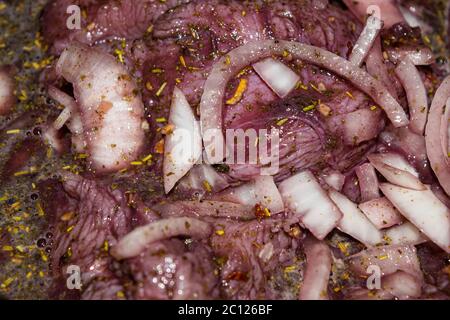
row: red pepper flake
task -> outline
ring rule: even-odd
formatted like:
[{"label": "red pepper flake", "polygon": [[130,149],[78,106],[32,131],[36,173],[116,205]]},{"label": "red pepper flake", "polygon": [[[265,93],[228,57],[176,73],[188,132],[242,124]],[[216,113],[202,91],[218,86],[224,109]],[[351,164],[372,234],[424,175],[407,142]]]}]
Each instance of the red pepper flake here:
[{"label": "red pepper flake", "polygon": [[269,209],[264,207],[259,204],[256,204],[255,207],[255,215],[259,220],[270,217],[271,216],[270,211]]},{"label": "red pepper flake", "polygon": [[244,273],[239,271],[235,271],[231,273],[224,279],[228,280],[243,281],[247,281],[248,279],[247,273]]}]

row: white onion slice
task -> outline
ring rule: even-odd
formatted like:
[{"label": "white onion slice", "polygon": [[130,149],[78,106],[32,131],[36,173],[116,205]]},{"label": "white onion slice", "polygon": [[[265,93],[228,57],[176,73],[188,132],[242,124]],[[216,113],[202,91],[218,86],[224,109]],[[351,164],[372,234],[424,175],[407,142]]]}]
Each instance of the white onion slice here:
[{"label": "white onion slice", "polygon": [[361,165],[356,168],[355,172],[358,178],[360,189],[361,194],[361,198],[363,202],[375,199],[380,197],[379,191],[379,187],[378,178],[376,174],[375,169],[370,163],[366,163]]},{"label": "white onion slice", "polygon": [[8,114],[13,106],[15,101],[15,97],[14,93],[15,85],[13,78],[6,68],[0,68],[0,116]]},{"label": "white onion slice", "polygon": [[392,183],[403,187],[412,189],[417,190],[425,190],[426,188],[419,179],[417,171],[407,162],[405,158],[398,154],[394,153],[382,153],[378,154],[372,154],[367,157],[371,163],[388,181]]},{"label": "white onion slice", "polygon": [[200,105],[201,127],[203,139],[208,161],[213,164],[222,161],[226,154],[222,125],[222,106],[227,83],[233,76],[243,68],[263,58],[273,55],[283,55],[286,51],[295,59],[300,59],[329,70],[350,81],[358,88],[370,96],[376,103],[382,107],[393,124],[397,127],[408,125],[408,120],[404,110],[380,82],[361,69],[351,63],[347,60],[326,50],[316,47],[296,42],[280,40],[263,40],[261,41],[252,41],[231,51],[214,65],[210,74],[205,83]]},{"label": "white onion slice", "polygon": [[300,78],[297,74],[284,64],[281,62],[272,58],[267,58],[254,64],[253,63],[253,68],[256,72],[273,91],[281,98],[286,97],[295,87],[300,79]]},{"label": "white onion slice", "polygon": [[390,275],[383,277],[381,282],[382,288],[390,293],[394,296],[401,300],[419,298],[422,293],[422,282],[411,274],[402,271],[398,271]]},{"label": "white onion slice", "polygon": [[344,185],[345,181],[345,176],[341,173],[337,171],[333,171],[331,172],[323,175],[322,177],[327,184],[331,187],[338,191],[341,191]]},{"label": "white onion slice", "polygon": [[283,199],[286,208],[295,215],[299,217],[303,225],[317,238],[321,240],[325,238],[328,233],[337,226],[338,222],[343,215],[330,199],[326,193],[322,188],[314,176],[310,171],[304,171],[293,176],[283,181],[279,186],[279,190]]},{"label": "white onion slice", "polygon": [[389,228],[389,229],[385,230],[385,237],[390,244],[395,245],[415,245],[423,243],[429,241],[413,224],[409,222],[402,223],[403,224]]},{"label": "white onion slice", "polygon": [[393,226],[399,224],[403,221],[403,216],[399,213],[388,199],[384,197],[379,198],[375,199],[359,204],[359,207],[362,211],[367,217],[379,230]]},{"label": "white onion slice", "polygon": [[379,186],[385,195],[402,214],[403,216],[411,222],[431,240],[447,252],[450,253],[450,210],[436,197],[432,191],[428,189],[421,191],[409,189],[386,183],[384,183]]},{"label": "white onion slice", "polygon": [[284,204],[280,192],[279,192],[272,176],[259,176],[252,181],[237,187],[226,190],[222,193],[213,197],[213,199],[217,199],[223,201],[227,201],[239,203],[245,205],[255,206],[257,204],[269,209],[271,213],[275,214],[284,211]]},{"label": "white onion slice", "polygon": [[306,258],[307,259],[303,282],[300,289],[299,300],[328,300],[328,294],[327,290],[332,264],[332,257],[331,252],[328,246],[325,242],[319,241],[309,236],[304,242]]},{"label": "white onion slice", "polygon": [[374,43],[377,37],[383,26],[383,22],[374,15],[372,15],[367,18],[366,24],[351,52],[349,59],[350,62],[360,67],[363,63]]},{"label": "white onion slice", "polygon": [[351,269],[358,275],[367,277],[367,271],[370,266],[376,266],[380,268],[381,274],[383,276],[395,273],[399,270],[404,271],[414,276],[418,279],[423,279],[423,274],[421,270],[420,263],[417,255],[417,251],[415,247],[411,245],[392,245],[388,246],[374,247],[357,253],[349,258],[349,264]]},{"label": "white onion slice", "polygon": [[407,58],[399,63],[395,70],[396,75],[404,87],[407,97],[410,113],[410,122],[409,127],[411,131],[420,135],[424,134],[428,111],[428,101],[426,89],[418,69]]},{"label": "white onion slice", "polygon": [[195,116],[182,91],[175,87],[173,93],[170,115],[168,122],[169,126],[173,126],[172,132],[167,134],[165,141],[163,174],[164,172],[164,185],[166,194],[175,186],[176,182],[182,178],[194,165],[200,158],[202,150],[202,145],[201,141],[200,128]]},{"label": "white onion slice", "polygon": [[111,255],[119,260],[133,257],[139,255],[147,246],[153,242],[176,236],[188,236],[193,238],[200,239],[207,237],[211,234],[212,230],[210,224],[193,218],[180,217],[182,218],[172,218],[160,220],[135,229],[122,238],[111,250]]},{"label": "white onion slice", "polygon": [[444,153],[442,146],[445,139],[443,136],[442,123],[443,117],[446,113],[444,109],[450,96],[450,75],[442,83],[436,92],[433,99],[428,117],[428,121],[426,128],[425,136],[427,153],[431,167],[439,181],[440,184],[447,194],[450,195],[450,167],[448,159],[448,153]]},{"label": "white onion slice", "polygon": [[396,64],[406,59],[416,66],[423,65],[429,65],[435,63],[435,58],[433,53],[431,49],[427,47],[417,49],[416,48],[410,49],[403,49],[387,48],[386,52],[390,61]]},{"label": "white onion slice", "polygon": [[356,204],[340,193],[331,189],[329,192],[330,197],[342,213],[343,215],[337,226],[339,230],[349,235],[368,246],[373,246],[382,243],[382,234],[367,218],[358,208]]}]

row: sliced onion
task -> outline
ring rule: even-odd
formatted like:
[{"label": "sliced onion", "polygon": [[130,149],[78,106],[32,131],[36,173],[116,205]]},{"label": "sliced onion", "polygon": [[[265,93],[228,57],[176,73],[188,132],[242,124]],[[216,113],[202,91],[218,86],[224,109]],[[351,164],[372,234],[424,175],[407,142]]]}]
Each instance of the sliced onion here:
[{"label": "sliced onion", "polygon": [[429,188],[423,191],[413,190],[386,183],[384,183],[379,186],[385,195],[402,214],[403,216],[411,222],[431,240],[444,250],[450,253],[450,209],[445,206],[434,194]]},{"label": "sliced onion", "polygon": [[275,214],[284,211],[284,206],[283,201],[272,176],[259,176],[252,181],[241,186],[229,189],[220,194],[213,197],[214,199],[218,199],[224,201],[229,201],[251,206],[258,204],[270,210],[270,212]]},{"label": "sliced onion", "polygon": [[310,171],[304,171],[293,176],[283,181],[279,186],[279,190],[283,199],[286,208],[296,216],[298,216],[302,224],[317,238],[323,240],[329,232],[336,227],[342,216],[342,214],[330,199],[326,193],[322,188],[314,176]]},{"label": "sliced onion", "polygon": [[422,293],[422,282],[411,274],[402,271],[398,271],[394,273],[383,277],[381,282],[383,289],[387,291],[396,297],[402,300],[409,299],[419,298]]},{"label": "sliced onion", "polygon": [[450,167],[448,159],[448,154],[444,153],[442,146],[445,139],[443,136],[445,130],[442,130],[442,123],[443,117],[446,113],[444,109],[450,96],[450,77],[447,77],[442,83],[436,92],[433,99],[429,113],[425,136],[427,153],[431,167],[439,181],[440,184],[447,194],[450,195]]},{"label": "sliced onion", "polygon": [[360,67],[363,63],[374,43],[377,37],[383,26],[383,22],[374,15],[372,15],[367,18],[366,24],[351,52],[349,59],[350,62]]},{"label": "sliced onion", "polygon": [[391,95],[397,100],[398,102],[399,98],[389,71],[385,62],[382,52],[381,41],[379,36],[375,42],[370,52],[366,59],[366,68],[368,73],[375,78],[380,80],[381,82],[386,88]]},{"label": "sliced onion", "polygon": [[378,266],[380,269],[382,277],[383,276],[395,273],[399,270],[404,271],[414,276],[419,279],[423,279],[423,275],[420,267],[420,263],[417,254],[416,248],[411,245],[392,245],[388,246],[383,246],[370,248],[350,257],[349,258],[349,264],[351,269],[358,275],[367,277],[368,275],[367,271],[370,266]]},{"label": "sliced onion", "polygon": [[373,166],[369,163],[365,163],[357,167],[355,171],[358,178],[360,189],[361,195],[361,199],[363,202],[375,199],[380,197],[379,190],[379,185],[377,175]]},{"label": "sliced onion", "polygon": [[73,113],[77,112],[77,105],[74,99],[70,96],[54,86],[50,86],[48,89],[48,95],[54,100],[63,106],[64,106],[64,109],[59,116],[55,121],[53,125],[56,130],[61,129],[68,120],[69,120]]},{"label": "sliced onion", "polygon": [[133,257],[138,255],[151,243],[165,239],[178,236],[188,236],[197,239],[201,239],[209,236],[212,231],[210,224],[196,219],[183,217],[181,218],[172,218],[160,220],[135,229],[122,238],[111,250],[111,255],[119,260]]},{"label": "sliced onion", "polygon": [[8,114],[13,106],[16,100],[14,94],[15,84],[13,78],[6,68],[0,68],[0,116]]},{"label": "sliced onion", "polygon": [[251,220],[256,218],[254,206],[243,205],[229,202],[204,200],[200,201],[192,200],[194,201],[179,201],[159,204],[151,207],[156,211],[164,218],[173,217],[183,217],[181,216],[196,217],[226,218],[242,220]]},{"label": "sliced onion", "polygon": [[194,165],[200,158],[202,150],[202,145],[200,131],[200,127],[190,106],[181,90],[175,87],[173,93],[171,108],[168,124],[173,127],[171,132],[168,133],[165,139],[164,160],[164,168],[163,166],[165,192],[168,193],[175,185]]},{"label": "sliced onion", "polygon": [[300,77],[288,67],[281,62],[272,58],[268,58],[253,64],[253,68],[256,72],[273,91],[281,98],[286,97],[295,87],[300,79]]},{"label": "sliced onion", "polygon": [[341,191],[344,185],[346,177],[341,173],[337,171],[333,171],[331,172],[323,175],[322,177],[327,184],[331,187],[338,191]]},{"label": "sliced onion", "polygon": [[386,52],[390,61],[396,64],[407,59],[414,65],[429,65],[435,63],[435,58],[433,53],[431,49],[427,47],[421,48],[406,49],[402,48],[400,49],[394,48],[387,48]]},{"label": "sliced onion", "polygon": [[303,283],[300,290],[299,299],[302,300],[328,300],[328,294],[327,290],[332,264],[332,257],[330,249],[325,242],[319,241],[309,236],[304,242],[306,258],[307,260]]},{"label": "sliced onion", "polygon": [[394,153],[382,153],[378,154],[372,154],[368,156],[368,158],[373,166],[390,182],[397,185],[416,190],[425,190],[426,188],[421,182],[418,177],[419,176],[416,170],[409,164],[405,158],[398,154]]},{"label": "sliced onion", "polygon": [[226,85],[233,75],[246,66],[271,55],[282,55],[287,51],[296,59],[300,59],[327,69],[349,80],[358,88],[370,96],[379,105],[384,109],[388,117],[397,128],[408,124],[408,119],[403,109],[381,83],[363,70],[352,64],[347,60],[328,51],[320,48],[296,42],[280,40],[263,40],[250,42],[231,51],[215,64],[204,86],[204,90],[200,104],[201,126],[204,144],[208,159],[212,163],[221,162],[225,153],[225,146],[222,128],[222,106]]},{"label": "sliced onion", "polygon": [[382,234],[367,218],[358,208],[356,204],[343,195],[336,191],[330,189],[329,196],[343,214],[342,218],[337,225],[338,229],[368,246],[373,246],[382,243]]},{"label": "sliced onion", "polygon": [[402,224],[385,230],[385,237],[390,244],[395,245],[415,245],[423,243],[429,240],[410,222],[406,222]]},{"label": "sliced onion", "polygon": [[380,230],[386,228],[399,224],[403,221],[403,216],[399,213],[388,199],[384,197],[379,198],[375,199],[359,204],[359,207],[362,211],[372,223]]},{"label": "sliced onion", "polygon": [[395,70],[396,75],[404,87],[407,97],[410,113],[410,121],[409,128],[415,133],[423,136],[428,112],[428,104],[427,93],[419,72],[412,62],[410,62],[408,58],[400,62]]},{"label": "sliced onion", "polygon": [[195,191],[196,192],[200,191],[213,193],[221,191],[227,188],[229,185],[225,177],[221,176],[212,166],[205,164],[200,164],[193,167],[186,176],[182,178],[177,187],[180,191],[191,192]]}]

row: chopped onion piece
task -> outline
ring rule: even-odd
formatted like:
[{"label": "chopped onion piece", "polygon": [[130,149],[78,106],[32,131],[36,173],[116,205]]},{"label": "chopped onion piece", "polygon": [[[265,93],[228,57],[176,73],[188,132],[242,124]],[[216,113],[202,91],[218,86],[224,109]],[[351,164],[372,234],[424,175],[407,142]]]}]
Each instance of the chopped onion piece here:
[{"label": "chopped onion piece", "polygon": [[328,295],[327,290],[332,264],[332,257],[331,252],[328,246],[325,242],[319,241],[309,236],[304,242],[306,258],[307,260],[303,283],[300,290],[299,299],[302,300],[328,300]]},{"label": "chopped onion piece", "polygon": [[218,195],[213,196],[213,199],[217,199],[223,201],[227,201],[234,202],[246,205],[254,206],[257,204],[269,209],[271,213],[278,213],[284,211],[284,206],[283,201],[272,176],[260,176],[255,178],[252,182],[249,182],[237,187],[229,189]]},{"label": "chopped onion piece", "polygon": [[355,146],[365,141],[368,141],[376,138],[382,128],[381,123],[383,122],[382,113],[378,109],[372,110],[369,108],[362,108],[357,110],[340,116],[340,125],[342,132],[342,137],[345,144],[351,146]]},{"label": "chopped onion piece", "polygon": [[174,89],[171,108],[168,125],[172,127],[166,136],[164,154],[164,165],[163,169],[164,175],[164,185],[166,194],[175,186],[176,182],[182,178],[194,165],[200,158],[202,150],[202,145],[201,141],[200,128],[193,112],[181,90],[175,87]]},{"label": "chopped onion piece", "polygon": [[323,175],[322,177],[327,184],[333,188],[338,191],[341,191],[344,185],[345,181],[345,176],[341,173],[337,171],[334,171]]},{"label": "chopped onion piece", "polygon": [[395,70],[396,75],[404,87],[407,97],[410,114],[410,122],[409,127],[411,131],[420,135],[424,135],[425,125],[427,120],[428,108],[428,101],[426,89],[419,72],[412,62],[410,62],[408,58],[400,62]]},{"label": "chopped onion piece", "polygon": [[382,243],[382,234],[367,218],[358,208],[356,204],[343,195],[336,191],[330,189],[329,193],[330,197],[342,213],[343,215],[337,226],[339,230],[349,235],[368,246],[373,246]]},{"label": "chopped onion piece", "polygon": [[249,42],[231,51],[223,57],[214,65],[210,74],[205,83],[204,90],[200,103],[201,129],[208,161],[212,164],[222,161],[226,154],[226,147],[222,130],[222,107],[227,83],[235,74],[248,65],[267,57],[274,55],[280,56],[287,52],[293,57],[329,70],[350,81],[358,88],[370,96],[376,104],[380,105],[384,110],[395,127],[407,126],[408,122],[407,116],[402,108],[392,95],[388,92],[381,82],[372,77],[368,73],[354,65],[347,60],[324,49],[292,41],[276,40],[262,40]]},{"label": "chopped onion piece", "polygon": [[407,162],[405,158],[398,154],[394,153],[382,153],[378,154],[372,154],[368,156],[369,160],[374,167],[390,182],[397,185],[416,190],[425,190],[426,188],[419,179],[417,171]]},{"label": "chopped onion piece", "polygon": [[375,199],[380,197],[379,190],[379,186],[377,175],[373,166],[369,163],[365,163],[357,167],[355,171],[358,178],[360,188],[361,196],[362,201],[367,201]]},{"label": "chopped onion piece", "polygon": [[394,273],[383,277],[381,282],[383,289],[387,291],[396,297],[402,300],[409,299],[420,298],[422,291],[422,282],[411,274],[402,271],[398,271]]},{"label": "chopped onion piece", "polygon": [[448,157],[448,153],[444,153],[442,146],[445,140],[443,126],[442,122],[443,118],[447,113],[444,109],[450,96],[450,75],[442,83],[436,92],[433,99],[428,117],[425,136],[427,153],[430,165],[435,174],[438,179],[441,186],[449,196],[450,194],[450,165]]},{"label": "chopped onion piece", "polygon": [[407,219],[411,222],[431,240],[447,252],[450,253],[450,209],[445,206],[434,194],[430,189],[419,191],[405,188],[386,183],[382,183],[380,187],[384,194],[403,215]]},{"label": "chopped onion piece", "polygon": [[379,198],[375,199],[359,204],[359,207],[371,222],[380,230],[386,228],[399,224],[403,221],[403,216],[399,213],[388,199],[384,197]]},{"label": "chopped onion piece", "polygon": [[281,98],[286,97],[295,87],[300,79],[300,77],[288,67],[281,62],[272,58],[268,58],[253,64],[253,68],[256,72],[273,91]]},{"label": "chopped onion piece", "polygon": [[321,240],[325,238],[328,233],[337,226],[338,222],[341,218],[342,214],[339,210],[329,198],[316,179],[310,171],[304,171],[293,176],[283,181],[279,186],[279,190],[283,199],[286,208],[295,215],[298,216],[303,225],[317,238]]},{"label": "chopped onion piece", "polygon": [[412,275],[421,280],[423,279],[423,274],[421,270],[420,263],[417,255],[417,251],[415,247],[411,245],[391,245],[389,246],[373,247],[358,253],[348,258],[350,267],[358,275],[367,277],[367,271],[370,266],[378,266],[380,269],[382,277],[383,276],[395,273],[399,270],[404,271]]},{"label": "chopped onion piece", "polygon": [[204,164],[200,164],[193,167],[186,176],[181,179],[177,187],[180,191],[199,193],[200,190],[203,193],[213,193],[221,191],[227,188],[229,184],[226,179],[226,178],[221,175],[210,165]]},{"label": "chopped onion piece", "polygon": [[423,243],[429,241],[411,222],[406,222],[402,224],[385,230],[385,237],[389,244],[396,245],[415,245]]},{"label": "chopped onion piece", "polygon": [[188,236],[193,238],[200,239],[207,237],[211,234],[212,230],[210,224],[193,218],[180,217],[182,218],[172,218],[160,220],[135,229],[122,238],[111,250],[111,255],[119,260],[133,257],[138,255],[151,243],[173,237],[180,236]]},{"label": "chopped onion piece", "polygon": [[273,242],[267,242],[262,248],[258,254],[258,256],[263,262],[267,263],[272,258],[274,251],[274,247],[272,243]]},{"label": "chopped onion piece", "polygon": [[367,18],[366,24],[351,52],[349,59],[350,62],[360,67],[363,63],[374,43],[377,37],[383,26],[383,22],[374,15],[372,15]]}]

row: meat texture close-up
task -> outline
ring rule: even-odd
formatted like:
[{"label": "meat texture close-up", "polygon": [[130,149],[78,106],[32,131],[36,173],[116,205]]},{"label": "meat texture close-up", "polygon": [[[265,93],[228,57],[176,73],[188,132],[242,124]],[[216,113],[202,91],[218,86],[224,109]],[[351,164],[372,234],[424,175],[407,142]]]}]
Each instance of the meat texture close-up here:
[{"label": "meat texture close-up", "polygon": [[[0,296],[9,299],[120,299],[208,300],[212,299],[263,300],[445,300],[450,299],[450,69],[446,58],[450,45],[447,1],[381,0],[166,0],[43,0],[0,2],[0,131],[2,138],[0,164]],[[19,13],[24,21],[13,22]]]}]

